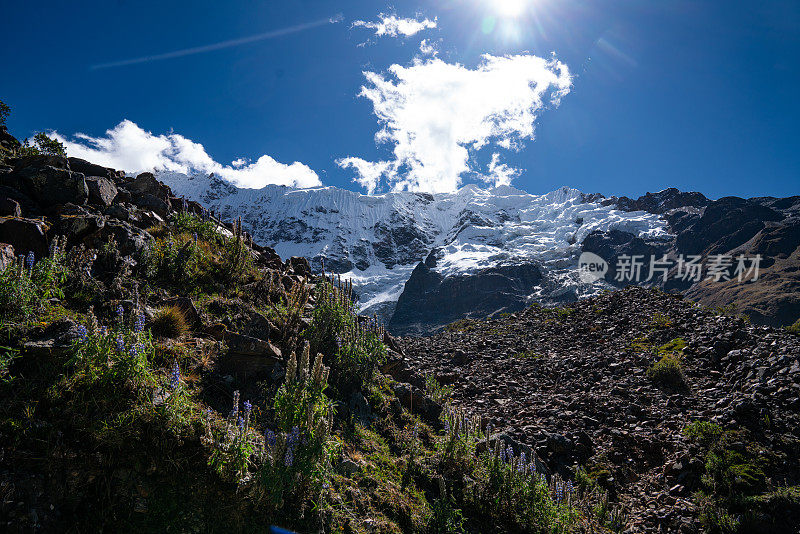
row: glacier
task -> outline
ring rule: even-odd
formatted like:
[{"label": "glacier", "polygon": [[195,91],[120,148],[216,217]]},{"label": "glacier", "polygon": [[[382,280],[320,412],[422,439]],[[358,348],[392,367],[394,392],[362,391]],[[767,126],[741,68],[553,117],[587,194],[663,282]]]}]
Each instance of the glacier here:
[{"label": "glacier", "polygon": [[577,276],[577,262],[583,239],[592,232],[616,230],[630,233],[648,240],[671,239],[666,222],[659,215],[642,211],[622,211],[614,205],[603,205],[601,195],[588,195],[566,186],[539,196],[508,186],[482,188],[471,183],[452,193],[393,192],[370,195],[331,186],[303,189],[272,185],[257,189],[239,188],[215,175],[158,172],[157,177],[173,189],[175,194],[195,201],[229,219],[241,217],[244,226],[257,242],[275,249],[281,257],[302,256],[308,258],[314,270],[339,273],[354,283],[362,313],[380,315],[387,321],[414,268],[431,254],[436,255],[435,270],[443,276],[463,275],[491,267],[519,262],[536,263],[548,280],[532,291],[531,299],[548,299],[567,289],[580,297],[597,292],[602,286],[583,284]]}]

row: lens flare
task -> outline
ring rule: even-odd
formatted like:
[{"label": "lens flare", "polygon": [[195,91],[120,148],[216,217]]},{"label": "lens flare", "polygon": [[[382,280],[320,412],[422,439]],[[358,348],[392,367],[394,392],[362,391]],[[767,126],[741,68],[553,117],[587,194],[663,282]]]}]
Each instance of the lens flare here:
[{"label": "lens flare", "polygon": [[520,16],[526,10],[527,4],[527,0],[493,0],[494,8],[500,17],[514,18]]}]

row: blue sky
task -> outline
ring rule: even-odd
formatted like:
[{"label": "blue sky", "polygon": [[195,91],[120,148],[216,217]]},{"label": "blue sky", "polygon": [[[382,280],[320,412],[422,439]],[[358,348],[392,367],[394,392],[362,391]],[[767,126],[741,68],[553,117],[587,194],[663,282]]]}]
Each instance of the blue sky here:
[{"label": "blue sky", "polygon": [[[566,184],[588,192],[634,196],[672,186],[716,196],[797,195],[800,182],[800,105],[797,98],[800,61],[800,5],[796,2],[688,2],[674,1],[480,0],[382,3],[373,1],[339,3],[297,0],[290,2],[153,2],[121,0],[98,2],[17,2],[3,5],[0,98],[13,107],[8,129],[21,138],[43,129],[57,131],[78,156],[88,144],[111,163],[170,165],[212,170],[245,184],[315,182],[366,191],[353,177],[378,191],[399,188],[450,190],[465,183],[506,183],[539,194]],[[376,35],[380,14],[412,19],[427,27],[411,35]],[[238,44],[119,66],[98,66],[261,35]],[[107,135],[124,120],[132,121],[112,135]],[[375,134],[385,127],[386,136],[378,143]],[[420,50],[422,39],[434,50]],[[506,121],[498,126],[496,112]]]}]

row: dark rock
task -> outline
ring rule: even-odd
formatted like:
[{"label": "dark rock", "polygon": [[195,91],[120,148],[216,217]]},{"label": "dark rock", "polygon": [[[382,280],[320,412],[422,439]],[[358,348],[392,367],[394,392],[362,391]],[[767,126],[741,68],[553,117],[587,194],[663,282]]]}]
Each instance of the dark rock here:
[{"label": "dark rock", "polygon": [[147,195],[151,195],[163,201],[165,205],[169,208],[167,201],[172,196],[171,189],[157,180],[153,174],[149,172],[145,172],[138,175],[128,187],[128,189],[134,196]]},{"label": "dark rock", "polygon": [[147,245],[153,239],[151,235],[125,222],[116,220],[108,220],[100,231],[91,236],[91,240],[86,244],[98,249],[112,237],[116,242],[121,255],[132,255],[140,253]]},{"label": "dark rock", "polygon": [[4,197],[0,197],[0,216],[9,217],[22,217],[22,212],[20,204],[15,200],[8,198]]},{"label": "dark rock", "polygon": [[170,212],[171,209],[168,203],[152,194],[147,193],[134,197],[133,202],[135,204],[141,208],[151,210],[162,218],[166,218]]},{"label": "dark rock", "polygon": [[433,269],[431,264],[435,265],[435,251],[423,262],[419,263],[412,272],[399,298],[388,329],[395,335],[421,334],[464,317],[481,317],[502,312],[510,312],[522,309],[526,306],[528,297],[542,280],[542,275],[537,265],[523,262],[484,269],[472,274],[445,277]]},{"label": "dark rock", "polygon": [[[85,204],[88,198],[88,188],[83,174],[71,172],[66,168],[51,166],[28,166],[20,168],[15,166],[15,171],[6,178],[11,181],[6,184],[28,194],[45,209],[51,209],[54,205],[70,203],[77,204]],[[51,155],[45,158],[56,158]]]},{"label": "dark rock", "polygon": [[425,396],[422,390],[410,384],[401,382],[393,385],[393,390],[401,404],[404,407],[412,413],[418,414],[430,424],[435,424],[438,426],[439,417],[442,411],[442,406],[431,399]]},{"label": "dark rock", "polygon": [[293,256],[287,260],[287,264],[295,274],[302,276],[307,276],[307,277],[311,275],[311,271],[308,260],[304,257]]},{"label": "dark rock", "polygon": [[16,259],[14,249],[12,245],[5,243],[0,243],[0,271],[5,269],[14,263],[15,259]]},{"label": "dark rock", "polygon": [[0,217],[0,242],[12,245],[18,254],[26,254],[32,250],[37,258],[43,258],[48,254],[47,227],[44,223],[39,220],[16,218],[8,218]]},{"label": "dark rock", "polygon": [[228,347],[228,353],[225,358],[225,364],[240,376],[259,375],[270,371],[275,364],[281,361],[282,355],[280,350],[268,341],[228,331],[224,337]]},{"label": "dark rock", "polygon": [[41,338],[24,343],[23,348],[23,352],[27,355],[35,357],[46,357],[63,355],[70,350],[74,341],[80,337],[79,325],[70,319],[60,319],[50,324],[44,331]]},{"label": "dark rock", "polygon": [[74,172],[82,173],[85,177],[101,177],[112,180],[116,177],[116,172],[114,169],[94,164],[82,159],[73,157],[69,157],[68,160],[69,168]]},{"label": "dark rock", "polygon": [[86,180],[89,192],[89,200],[91,203],[103,206],[110,206],[113,202],[118,192],[117,188],[112,181],[107,178],[94,176],[86,177]]}]

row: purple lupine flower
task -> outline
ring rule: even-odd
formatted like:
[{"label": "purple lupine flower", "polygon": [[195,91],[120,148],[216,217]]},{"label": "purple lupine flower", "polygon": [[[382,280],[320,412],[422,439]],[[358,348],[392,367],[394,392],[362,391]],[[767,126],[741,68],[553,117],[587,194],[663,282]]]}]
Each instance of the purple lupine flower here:
[{"label": "purple lupine flower", "polygon": [[125,311],[123,306],[121,304],[117,307],[116,311],[117,315],[117,319],[119,323],[123,323],[124,321],[124,315]]},{"label": "purple lupine flower", "polygon": [[137,315],[136,321],[135,322],[134,329],[136,333],[140,333],[144,331],[145,323],[145,317],[143,313],[139,312]]},{"label": "purple lupine flower", "polygon": [[268,430],[265,436],[265,441],[267,445],[271,448],[275,445],[276,441],[276,437],[275,433],[271,430]]},{"label": "purple lupine flower", "polygon": [[35,262],[35,255],[33,251],[30,251],[27,256],[26,261],[26,265],[29,270],[31,270],[32,269]]},{"label": "purple lupine flower", "polygon": [[287,448],[284,460],[284,463],[286,467],[291,467],[293,463],[293,454],[291,449]]},{"label": "purple lupine flower", "polygon": [[566,486],[566,491],[568,495],[571,495],[574,491],[574,489],[573,485],[571,481],[567,481]]},{"label": "purple lupine flower", "polygon": [[242,430],[243,432],[245,424],[245,420],[243,417],[239,416],[237,422],[237,426],[241,432]]},{"label": "purple lupine flower", "polygon": [[524,451],[520,453],[520,458],[518,466],[518,471],[524,473],[526,466],[526,455]]},{"label": "purple lupine flower", "polygon": [[557,482],[555,486],[556,500],[557,502],[561,502],[563,498],[563,487],[561,483]]},{"label": "purple lupine flower", "polygon": [[87,328],[83,325],[79,325],[77,329],[77,330],[78,337],[81,342],[87,341],[86,340],[88,336]]},{"label": "purple lupine flower", "polygon": [[180,373],[180,369],[177,360],[174,360],[170,376],[170,386],[173,390],[177,389],[180,383],[181,376]]},{"label": "purple lupine flower", "polygon": [[444,425],[445,433],[448,434],[449,434],[450,430],[450,426],[448,418],[444,420]]},{"label": "purple lupine flower", "polygon": [[108,335],[108,329],[106,326],[102,326],[100,329],[100,335],[104,337]]},{"label": "purple lupine flower", "polygon": [[121,354],[125,352],[125,342],[123,337],[121,334],[117,336],[116,341],[116,345],[117,351]]},{"label": "purple lupine flower", "polygon": [[248,400],[243,403],[244,413],[246,418],[247,417],[251,414],[252,406],[249,400]]}]

